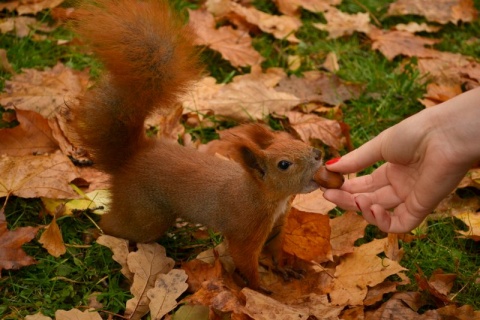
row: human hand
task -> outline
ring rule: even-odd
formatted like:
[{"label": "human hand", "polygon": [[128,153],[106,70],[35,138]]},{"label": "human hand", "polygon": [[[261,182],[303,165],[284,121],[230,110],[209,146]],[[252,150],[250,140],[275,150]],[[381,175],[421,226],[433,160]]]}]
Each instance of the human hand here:
[{"label": "human hand", "polygon": [[385,232],[400,233],[409,231],[418,226],[440,201],[454,189],[476,159],[480,159],[480,145],[477,140],[480,135],[480,107],[480,90],[474,90],[442,104],[423,111],[386,130],[370,141],[336,161],[326,163],[327,168],[332,171],[346,173],[357,172],[381,160],[387,161],[371,174],[347,180],[340,190],[331,189],[325,190],[324,197],[328,200],[347,210],[359,210],[368,222],[376,225]]}]

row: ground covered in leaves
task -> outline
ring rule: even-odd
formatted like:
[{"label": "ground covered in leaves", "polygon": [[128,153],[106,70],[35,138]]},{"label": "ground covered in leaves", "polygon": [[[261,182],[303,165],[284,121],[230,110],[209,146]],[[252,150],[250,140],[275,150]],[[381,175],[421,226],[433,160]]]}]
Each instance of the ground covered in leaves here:
[{"label": "ground covered in leaves", "polygon": [[[286,236],[283,249],[290,265],[304,273],[300,279],[287,279],[273,271],[266,256],[260,260],[261,281],[273,293],[267,294],[239,287],[234,280],[233,265],[218,233],[180,220],[158,243],[131,245],[127,241],[100,234],[96,224],[99,214],[108,209],[108,177],[92,168],[88,155],[70,142],[60,106],[74,102],[101,72],[101,67],[65,25],[75,10],[67,0],[2,1],[0,27],[1,36],[0,63],[3,90],[0,97],[0,198],[4,201],[0,213],[0,316],[4,319],[105,319],[109,318],[200,319],[480,319],[480,169],[477,163],[457,188],[419,228],[406,235],[383,234],[354,212],[344,212],[322,198],[321,190],[295,198],[285,226]],[[429,1],[346,0],[210,1],[174,3],[188,17],[208,72],[183,98],[176,114],[152,116],[147,123],[147,133],[201,150],[222,131],[246,121],[262,121],[277,130],[286,130],[322,150],[326,159],[346,153],[389,126],[426,107],[430,108],[480,84],[480,24],[477,19],[480,2],[455,0]]]}]

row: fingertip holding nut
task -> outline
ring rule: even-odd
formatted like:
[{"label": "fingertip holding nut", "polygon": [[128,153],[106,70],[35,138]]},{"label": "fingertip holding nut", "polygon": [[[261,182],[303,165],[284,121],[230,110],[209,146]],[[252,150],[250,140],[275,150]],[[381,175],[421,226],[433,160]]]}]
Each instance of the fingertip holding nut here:
[{"label": "fingertip holding nut", "polygon": [[321,166],[317,171],[314,176],[314,181],[320,185],[322,187],[329,189],[337,189],[341,187],[342,186],[344,182],[344,178],[342,174],[335,172],[329,171],[325,166]]}]

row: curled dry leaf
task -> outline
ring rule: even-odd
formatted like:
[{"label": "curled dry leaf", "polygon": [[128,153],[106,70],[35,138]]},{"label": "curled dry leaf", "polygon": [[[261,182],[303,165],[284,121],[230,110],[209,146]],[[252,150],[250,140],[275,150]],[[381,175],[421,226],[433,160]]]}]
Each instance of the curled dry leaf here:
[{"label": "curled dry leaf", "polygon": [[84,310],[83,312],[77,309],[72,309],[67,311],[65,310],[57,310],[55,313],[55,319],[58,320],[102,320],[102,318],[99,313],[93,310]]},{"label": "curled dry leaf", "polygon": [[215,19],[210,13],[204,10],[189,10],[189,23],[196,35],[196,44],[208,46],[213,50],[218,51],[224,59],[228,60],[233,66],[250,66],[259,64],[263,59],[259,53],[252,46],[252,39],[246,30],[236,30],[229,26],[223,26],[217,29],[215,27]]},{"label": "curled dry leaf", "polygon": [[429,25],[425,23],[422,23],[410,22],[407,24],[398,24],[393,28],[396,30],[400,31],[404,31],[412,33],[421,32],[429,32],[431,33],[438,32],[441,28],[437,26]]},{"label": "curled dry leaf", "polygon": [[335,39],[346,35],[350,35],[356,32],[360,32],[368,34],[371,28],[370,22],[370,18],[368,13],[363,13],[349,14],[345,13],[334,7],[330,7],[324,14],[328,24],[314,23],[313,26],[321,30],[328,31],[329,35],[328,36],[329,39]]},{"label": "curled dry leaf", "polygon": [[42,314],[42,313],[39,312],[33,315],[28,315],[23,319],[28,320],[51,320],[53,319],[49,317]]},{"label": "curled dry leaf", "polygon": [[54,151],[59,147],[53,136],[47,119],[46,119],[39,114],[33,111],[17,110],[16,113],[19,125],[13,128],[0,129],[0,149],[2,154],[7,154],[11,156],[23,156],[35,154],[41,154],[50,153]]},{"label": "curled dry leaf", "polygon": [[7,51],[4,49],[0,49],[0,70],[4,71],[13,75],[16,74],[16,73],[9,61],[8,62]]},{"label": "curled dry leaf", "polygon": [[458,233],[462,235],[463,238],[468,238],[472,239],[476,241],[480,241],[480,212],[463,212],[465,213],[457,214],[455,217],[461,220],[467,225],[468,229],[467,231],[457,230]]},{"label": "curled dry leaf", "polygon": [[147,291],[147,296],[150,300],[149,306],[152,319],[159,320],[170,311],[177,306],[177,300],[185,291],[188,287],[186,282],[187,276],[184,270],[174,269],[166,274],[160,274],[157,279],[154,288]]},{"label": "curled dry leaf", "polygon": [[75,179],[79,177],[76,169],[68,158],[59,152],[51,154],[34,156],[11,157],[7,156],[0,156],[0,197],[14,195],[25,198],[32,198],[45,197],[50,198],[73,199],[78,197],[69,184]]},{"label": "curled dry leaf", "polygon": [[390,4],[387,14],[391,16],[403,15],[407,15],[411,14],[424,16],[427,20],[445,24],[449,22],[456,24],[460,21],[467,22],[471,22],[475,20],[478,14],[477,10],[475,8],[473,1],[457,0],[438,0],[434,1],[424,0],[398,0]]},{"label": "curled dry leaf", "polygon": [[292,203],[292,207],[301,211],[322,214],[326,214],[337,206],[335,204],[327,200],[323,196],[323,190],[318,189],[314,191],[307,194],[300,194],[296,195]]}]

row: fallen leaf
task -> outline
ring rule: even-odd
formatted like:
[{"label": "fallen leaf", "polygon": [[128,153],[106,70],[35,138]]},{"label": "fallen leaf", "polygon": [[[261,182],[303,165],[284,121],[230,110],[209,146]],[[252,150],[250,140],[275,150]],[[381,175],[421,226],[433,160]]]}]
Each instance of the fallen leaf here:
[{"label": "fallen leaf", "polygon": [[381,283],[380,283],[373,287],[369,288],[368,287],[368,292],[363,302],[364,306],[370,306],[375,304],[383,299],[384,295],[388,293],[395,292],[398,284],[395,282],[390,281],[386,281]]},{"label": "fallen leaf", "polygon": [[356,240],[363,237],[365,233],[365,229],[368,224],[363,217],[354,212],[349,211],[340,216],[330,220],[331,232],[331,238],[332,254],[335,256],[343,256],[344,254],[353,252],[355,247],[354,245]]},{"label": "fallen leaf", "polygon": [[411,14],[424,16],[427,20],[445,24],[449,22],[456,24],[460,21],[467,22],[473,22],[477,17],[478,13],[472,0],[438,0],[434,1],[424,0],[398,0],[390,4],[387,14],[391,16],[407,15]]},{"label": "fallen leaf", "polygon": [[231,5],[234,12],[242,17],[250,23],[259,27],[264,32],[272,34],[275,38],[283,40],[284,39],[296,43],[301,42],[295,37],[294,33],[302,26],[301,20],[292,16],[282,15],[271,15],[258,10],[253,7],[247,8],[232,1]]},{"label": "fallen leaf", "polygon": [[462,93],[462,89],[459,84],[451,85],[447,85],[432,83],[427,84],[427,91],[424,95],[420,102],[427,107],[430,107],[446,101]]},{"label": "fallen leaf", "polygon": [[208,46],[213,50],[218,51],[224,59],[228,60],[233,66],[250,66],[259,64],[263,59],[251,44],[252,40],[248,33],[242,30],[236,30],[229,26],[223,26],[217,29],[215,27],[215,21],[213,16],[205,10],[189,10],[189,23],[196,36],[195,44]]},{"label": "fallen leaf", "polygon": [[157,243],[150,243],[148,244],[137,244],[138,250],[134,252],[130,252],[127,257],[127,264],[130,270],[134,275],[133,282],[130,290],[134,297],[126,302],[126,306],[125,315],[131,319],[139,319],[149,312],[149,299],[147,295],[148,290],[154,287],[155,282],[160,274],[165,274],[172,270],[175,263],[173,259],[167,257],[165,250],[162,246]]},{"label": "fallen leaf", "polygon": [[472,239],[476,241],[480,241],[480,212],[463,212],[465,213],[457,214],[455,217],[461,220],[467,225],[468,229],[467,231],[457,230],[455,231],[460,234],[461,234],[463,238],[468,238]]},{"label": "fallen leaf", "polygon": [[14,230],[8,230],[3,207],[0,210],[0,276],[2,270],[16,269],[37,263],[33,257],[27,255],[22,248],[22,245],[32,240],[36,235],[40,227],[21,227]]},{"label": "fallen leaf", "polygon": [[102,320],[102,318],[98,312],[93,310],[84,310],[83,312],[77,309],[72,309],[67,311],[65,310],[57,310],[55,313],[55,319],[58,320]]},{"label": "fallen leaf", "polygon": [[441,319],[452,319],[465,320],[480,319],[480,311],[476,310],[470,305],[464,305],[459,307],[453,304],[437,309],[436,311],[439,315]]},{"label": "fallen leaf", "polygon": [[384,279],[391,275],[396,274],[406,269],[399,265],[398,263],[387,258],[381,258],[377,256],[383,251],[388,240],[386,239],[376,239],[359,247],[356,247],[352,253],[342,256],[334,274],[333,287],[330,296],[333,304],[338,305],[362,305],[368,291],[368,287],[372,287],[384,281]]},{"label": "fallen leaf", "polygon": [[112,259],[117,262],[121,265],[121,272],[129,281],[133,281],[134,275],[130,270],[127,264],[127,259],[129,252],[129,244],[128,240],[122,239],[107,235],[102,235],[95,241],[99,244],[109,248],[113,252]]},{"label": "fallen leaf", "polygon": [[399,55],[404,55],[410,57],[433,57],[437,55],[439,51],[424,46],[428,45],[430,46],[438,42],[438,40],[434,39],[416,36],[407,31],[387,31],[378,29],[373,27],[368,35],[372,41],[372,49],[380,51],[388,60],[392,60]]},{"label": "fallen leaf", "polygon": [[418,273],[414,275],[418,286],[421,290],[425,291],[434,299],[438,306],[442,306],[447,305],[453,303],[449,297],[441,292],[437,290],[437,288],[430,283],[425,276],[423,272],[420,268],[421,267],[417,266]]},{"label": "fallen leaf", "polygon": [[319,214],[304,212],[292,208],[288,215],[284,230],[284,239],[283,250],[290,254],[307,261],[313,260],[319,263],[334,259],[333,258],[330,242],[330,228],[328,215]]},{"label": "fallen leaf", "polygon": [[177,320],[208,320],[209,318],[210,308],[206,306],[200,305],[194,305],[184,304],[177,309],[175,313],[174,319]]},{"label": "fallen leaf", "polygon": [[394,29],[400,31],[404,31],[412,33],[421,32],[428,32],[433,33],[438,32],[441,28],[437,26],[429,25],[425,23],[410,22],[407,24],[399,24],[395,25]]},{"label": "fallen leaf", "polygon": [[36,198],[40,197],[70,199],[79,197],[72,189],[69,183],[79,177],[76,169],[68,158],[58,152],[52,154],[32,156],[13,157],[5,156],[0,156],[0,197],[14,195],[25,198]]},{"label": "fallen leaf", "polygon": [[330,72],[334,73],[338,71],[339,71],[340,68],[338,62],[338,58],[335,52],[329,52],[326,57],[324,63],[323,61],[322,67],[329,71]]},{"label": "fallen leaf", "polygon": [[199,290],[202,286],[205,281],[213,281],[218,279],[222,279],[222,265],[219,259],[215,259],[213,263],[206,262],[198,258],[191,261],[182,264],[182,268],[188,276],[188,284],[190,292],[195,292]]},{"label": "fallen leaf", "polygon": [[170,311],[177,306],[177,300],[180,296],[188,287],[186,282],[187,276],[184,270],[173,269],[166,274],[160,274],[157,279],[153,288],[147,291],[147,296],[150,300],[149,306],[152,319],[159,320]]},{"label": "fallen leaf", "polygon": [[[4,71],[13,75],[17,74],[16,73],[9,61],[7,55],[7,51],[4,49],[0,49],[0,70]],[[1,30],[1,26],[0,28]]]},{"label": "fallen leaf", "polygon": [[343,0],[278,0],[276,1],[279,11],[287,15],[294,16],[300,15],[299,11],[300,7],[312,12],[323,12],[329,9],[333,6],[339,5]]},{"label": "fallen leaf", "polygon": [[294,208],[301,211],[322,214],[326,214],[337,206],[335,204],[327,200],[323,196],[323,190],[318,189],[314,191],[307,194],[300,194],[296,195],[293,201],[292,206]]},{"label": "fallen leaf", "polygon": [[312,140],[317,139],[321,141],[321,142],[338,150],[342,149],[343,145],[343,137],[341,127],[338,121],[328,119],[312,114],[306,114],[295,111],[291,111],[286,113],[288,119],[292,128],[300,137],[304,142],[308,143]]},{"label": "fallen leaf", "polygon": [[438,319],[434,318],[423,317],[414,311],[410,308],[400,299],[396,299],[395,296],[384,303],[376,310],[368,311],[365,314],[365,319],[387,319],[410,320],[423,320]]},{"label": "fallen leaf", "polygon": [[42,314],[42,313],[39,312],[33,315],[29,315],[25,316],[24,320],[51,320],[53,319],[49,317]]},{"label": "fallen leaf", "polygon": [[51,223],[47,226],[45,231],[42,234],[38,241],[42,244],[43,248],[47,249],[49,254],[55,257],[59,257],[65,253],[66,249],[61,231],[56,221],[56,217],[54,217]]},{"label": "fallen leaf", "polygon": [[371,28],[370,22],[370,18],[368,13],[363,13],[349,14],[345,13],[334,7],[330,7],[324,14],[327,24],[315,23],[312,25],[318,29],[327,31],[329,34],[327,38],[330,39],[335,39],[346,35],[350,35],[356,32],[360,32],[368,34]]},{"label": "fallen leaf", "polygon": [[437,269],[432,272],[432,274],[429,279],[428,283],[440,293],[446,296],[449,294],[454,284],[455,279],[457,278],[457,274],[445,274],[442,269]]},{"label": "fallen leaf", "polygon": [[7,106],[13,105],[17,109],[34,111],[46,118],[53,116],[59,107],[64,105],[66,101],[78,95],[85,89],[88,82],[88,73],[85,71],[81,72],[72,70],[59,62],[56,66],[40,71],[33,69],[22,69],[23,73],[15,75],[12,79],[5,82],[4,92],[0,96],[0,104]]},{"label": "fallen leaf", "polygon": [[41,23],[36,19],[32,17],[14,17],[10,18],[3,19],[0,23],[0,32],[6,34],[4,33],[14,32],[15,36],[19,38],[26,37],[30,35],[32,31],[38,27],[46,27],[46,25]]},{"label": "fallen leaf", "polygon": [[16,110],[17,120],[19,121],[19,125],[13,128],[0,129],[0,146],[1,154],[7,154],[11,156],[20,156],[42,154],[53,152],[59,147],[52,135],[48,120],[43,117],[39,114],[33,111]]}]

